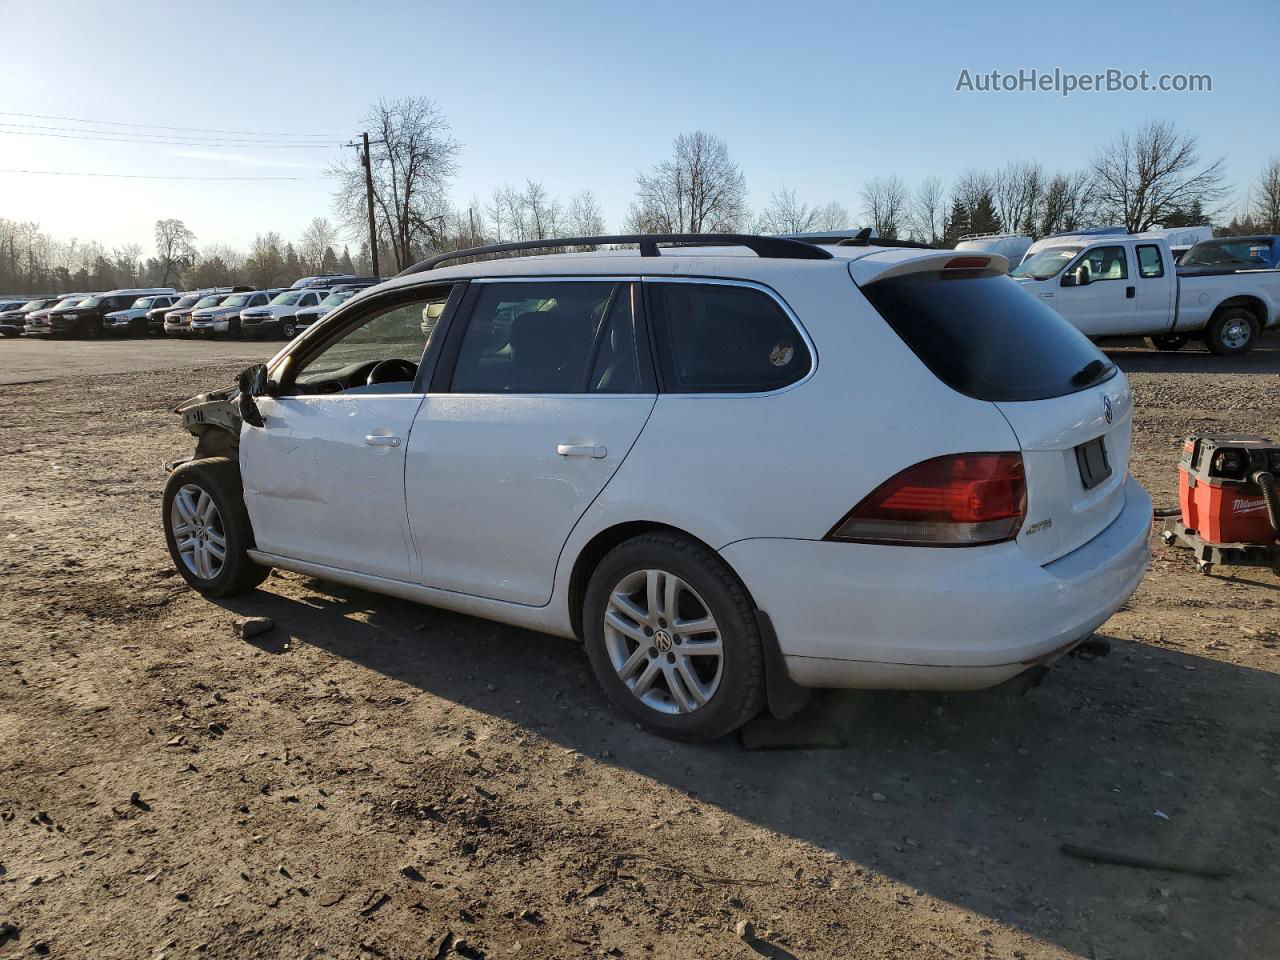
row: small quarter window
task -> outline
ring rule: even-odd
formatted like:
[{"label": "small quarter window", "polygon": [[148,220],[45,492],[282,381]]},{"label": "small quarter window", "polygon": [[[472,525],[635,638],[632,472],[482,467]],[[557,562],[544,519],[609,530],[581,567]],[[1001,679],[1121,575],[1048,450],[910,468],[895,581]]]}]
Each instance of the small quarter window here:
[{"label": "small quarter window", "polygon": [[646,285],[659,363],[666,393],[755,393],[778,389],[802,379],[809,371],[812,359],[806,343],[794,323],[774,299],[758,289],[726,284],[674,283],[657,281]]},{"label": "small quarter window", "polygon": [[1159,248],[1153,245],[1140,245],[1136,248],[1140,277],[1145,278],[1158,278],[1164,276],[1163,264]]}]

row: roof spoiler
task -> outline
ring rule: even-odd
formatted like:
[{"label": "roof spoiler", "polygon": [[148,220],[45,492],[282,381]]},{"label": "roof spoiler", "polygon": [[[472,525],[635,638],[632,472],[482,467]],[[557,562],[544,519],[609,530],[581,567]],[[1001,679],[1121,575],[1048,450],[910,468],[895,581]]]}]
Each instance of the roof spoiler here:
[{"label": "roof spoiler", "polygon": [[949,276],[970,278],[1006,275],[1009,269],[1009,258],[996,254],[959,252],[946,250],[927,255],[901,257],[887,251],[883,254],[874,254],[852,261],[850,269],[855,283],[862,286],[875,282],[918,273],[935,273]]}]

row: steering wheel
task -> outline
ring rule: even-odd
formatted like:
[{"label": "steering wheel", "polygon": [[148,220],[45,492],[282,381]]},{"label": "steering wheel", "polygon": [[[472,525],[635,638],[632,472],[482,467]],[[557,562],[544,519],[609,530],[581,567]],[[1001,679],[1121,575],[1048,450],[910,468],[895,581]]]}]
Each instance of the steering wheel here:
[{"label": "steering wheel", "polygon": [[382,383],[411,382],[416,378],[418,364],[408,360],[397,358],[391,358],[377,363],[370,371],[366,380],[366,385],[373,385]]}]

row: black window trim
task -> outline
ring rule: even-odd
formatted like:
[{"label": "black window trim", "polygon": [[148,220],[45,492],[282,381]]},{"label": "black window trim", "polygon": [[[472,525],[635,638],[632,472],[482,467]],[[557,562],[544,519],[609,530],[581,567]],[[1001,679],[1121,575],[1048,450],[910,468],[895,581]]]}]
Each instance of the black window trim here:
[{"label": "black window trim", "polygon": [[[758,398],[775,396],[800,387],[813,377],[819,367],[819,356],[816,346],[796,314],[782,296],[775,289],[757,281],[731,278],[688,275],[658,275],[641,276],[642,285],[645,289],[645,326],[649,336],[650,352],[658,380],[659,394],[689,398],[724,399]],[[799,378],[783,386],[765,391],[754,391],[688,392],[668,389],[662,378],[660,365],[657,361],[657,345],[649,318],[651,314],[648,304],[648,285],[658,283],[677,283],[742,287],[755,290],[769,296],[783,312],[800,336],[809,351],[809,369]]]},{"label": "black window trim", "polygon": [[[1134,245],[1134,253],[1138,275],[1137,279],[1158,279],[1165,277],[1165,266],[1162,252],[1159,245],[1152,243],[1142,243]],[[1151,249],[1156,250],[1159,272],[1149,275],[1143,272],[1143,266],[1140,254],[1141,249]]]},{"label": "black window trim", "polygon": [[[431,379],[428,395],[447,394],[459,396],[547,397],[593,397],[602,399],[652,395],[659,392],[647,321],[640,282],[642,277],[610,274],[536,275],[509,275],[469,278],[469,289],[456,310],[456,321],[450,324]],[[453,394],[452,382],[468,323],[481,290],[491,284],[522,283],[555,283],[559,282],[595,282],[614,285],[605,315],[606,320],[615,298],[625,289],[630,289],[632,300],[632,317],[640,382],[636,391],[619,393],[589,391],[584,381],[584,391],[577,393],[485,393]],[[603,320],[592,350],[592,363],[588,364],[586,377],[590,377],[600,338],[607,327]]]}]

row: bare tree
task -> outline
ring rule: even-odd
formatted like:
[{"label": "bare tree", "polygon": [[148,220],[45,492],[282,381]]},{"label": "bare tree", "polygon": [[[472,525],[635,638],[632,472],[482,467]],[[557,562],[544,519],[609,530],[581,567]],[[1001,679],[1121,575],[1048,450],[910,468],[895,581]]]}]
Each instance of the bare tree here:
[{"label": "bare tree", "polygon": [[[448,207],[446,189],[455,172],[459,144],[451,138],[448,121],[430,98],[408,97],[390,101],[378,101],[364,121],[370,135],[375,219],[380,242],[390,247],[399,270],[411,265],[419,253],[434,246],[439,236],[439,226]],[[346,158],[329,172],[339,180],[334,209],[353,237],[368,232],[364,173],[358,159]]]},{"label": "bare tree", "polygon": [[1095,219],[1096,191],[1094,182],[1087,171],[1077,171],[1070,173],[1053,175],[1045,185],[1036,225],[1032,232],[1035,236],[1040,237],[1059,232],[1078,229],[1091,225]]},{"label": "bare tree", "polygon": [[1229,193],[1224,185],[1222,158],[1204,166],[1200,165],[1197,135],[1179,132],[1173,122],[1148,120],[1134,133],[1124,132],[1097,153],[1092,166],[1099,201],[1106,216],[1122,223],[1131,232],[1146,230],[1159,223],[1169,214],[1198,202],[1212,215]]},{"label": "bare tree", "polygon": [[117,277],[126,286],[138,286],[141,282],[142,262],[142,247],[138,244],[125,244],[114,248],[112,256]]},{"label": "bare tree", "polygon": [[993,198],[997,215],[1007,231],[1014,232],[1031,232],[1035,226],[1045,187],[1045,176],[1040,163],[1023,161],[1010,163],[993,176]]},{"label": "bare tree", "polygon": [[606,228],[602,210],[598,201],[591,190],[584,189],[570,198],[567,216],[567,230],[575,236],[597,236],[605,233]]},{"label": "bare tree", "polygon": [[331,249],[338,240],[338,231],[326,217],[314,217],[303,232],[300,244],[300,255],[307,268],[321,273],[326,249]]},{"label": "bare tree", "polygon": [[796,190],[783,187],[771,194],[770,202],[761,213],[757,221],[756,231],[760,233],[777,234],[806,232],[816,230],[819,212],[817,208],[812,207],[797,198]]},{"label": "bare tree", "polygon": [[830,231],[850,229],[853,225],[849,211],[841,204],[836,201],[830,201],[815,210],[815,217],[814,230]]},{"label": "bare tree", "polygon": [[157,258],[161,266],[161,277],[160,286],[168,286],[171,278],[175,280],[181,268],[190,262],[194,254],[194,245],[195,235],[180,219],[161,219],[155,223],[155,238]]},{"label": "bare tree", "polygon": [[931,244],[939,244],[945,231],[947,209],[943,183],[939,177],[928,177],[920,183],[910,201],[908,218],[909,229],[914,239]]},{"label": "bare tree", "polygon": [[637,174],[637,194],[629,212],[628,225],[633,232],[682,233],[732,232],[740,228],[748,219],[745,178],[722,139],[701,131],[680,135],[673,141],[673,156],[654,167],[650,172]]},{"label": "bare tree", "polygon": [[1253,203],[1254,216],[1263,231],[1271,233],[1280,233],[1280,156],[1270,160],[1260,173],[1256,185],[1256,196]]},{"label": "bare tree", "polygon": [[879,237],[887,239],[896,239],[900,230],[904,225],[907,203],[907,193],[905,185],[901,179],[895,175],[887,177],[876,177],[866,183],[861,192],[864,214],[876,231]]}]

